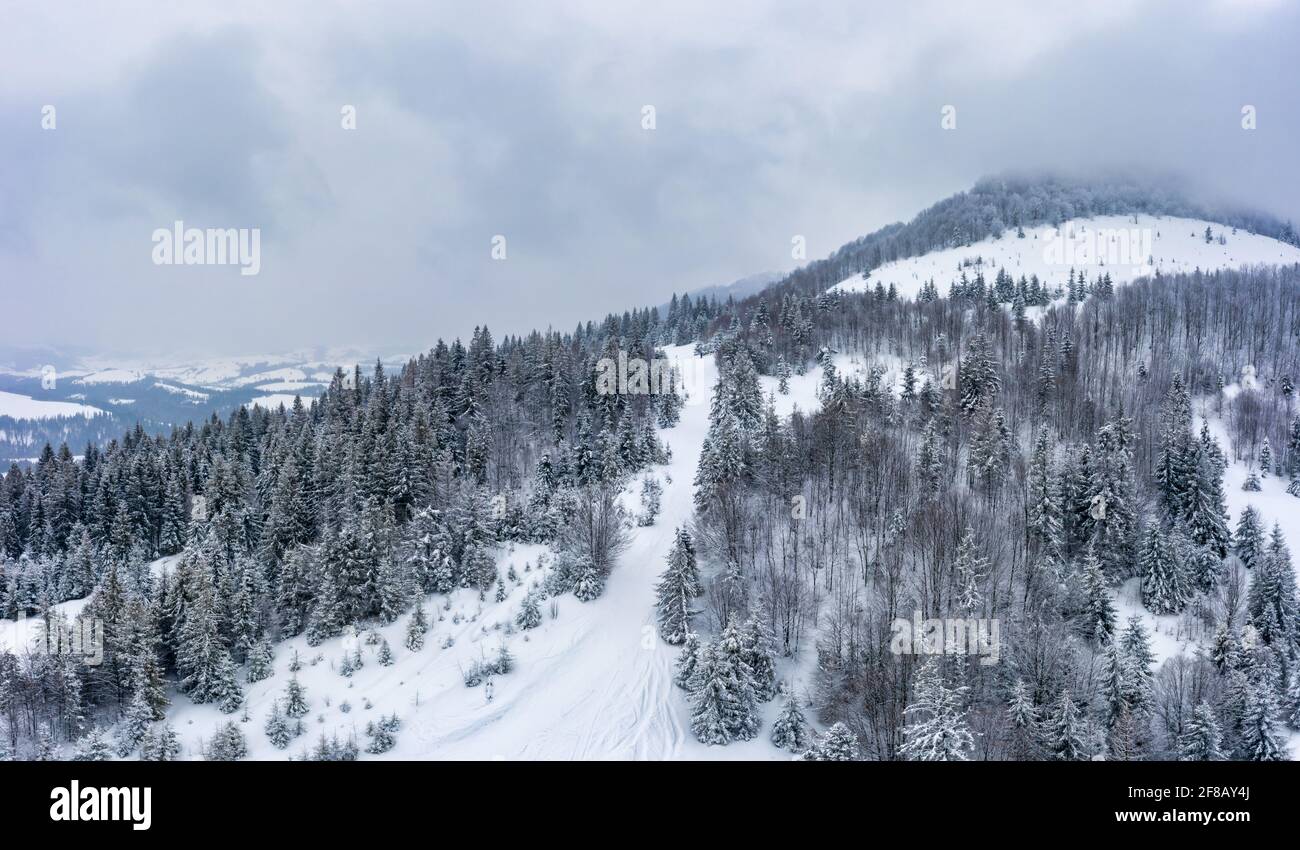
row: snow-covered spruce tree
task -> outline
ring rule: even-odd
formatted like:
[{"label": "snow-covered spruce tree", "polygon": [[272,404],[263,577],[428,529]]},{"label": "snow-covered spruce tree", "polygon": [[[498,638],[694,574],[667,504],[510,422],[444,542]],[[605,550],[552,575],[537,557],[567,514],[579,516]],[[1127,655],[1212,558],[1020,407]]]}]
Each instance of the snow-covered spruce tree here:
[{"label": "snow-covered spruce tree", "polygon": [[778,357],[775,373],[778,379],[778,392],[783,395],[788,395],[790,390],[789,383],[792,372],[788,362],[785,359],[783,355]]},{"label": "snow-covered spruce tree", "polygon": [[861,758],[857,738],[843,722],[836,722],[823,734],[819,736],[814,744],[802,754],[801,759],[805,761],[855,761]]},{"label": "snow-covered spruce tree", "polygon": [[1060,478],[1053,462],[1051,441],[1047,426],[1042,426],[1035,443],[1029,466],[1028,495],[1027,499],[1029,526],[1041,550],[1059,556],[1065,544],[1062,506],[1058,483]]},{"label": "snow-covered spruce tree", "polygon": [[1262,489],[1259,476],[1252,470],[1248,475],[1242,486],[1242,490],[1246,492],[1261,492]]},{"label": "snow-covered spruce tree", "polygon": [[1207,429],[1203,429],[1201,448],[1196,457],[1196,465],[1185,496],[1185,510],[1184,521],[1194,542],[1209,548],[1220,558],[1226,557],[1231,541],[1223,482],[1226,461]]},{"label": "snow-covered spruce tree", "polygon": [[248,754],[248,750],[246,738],[235,721],[227,721],[215,731],[204,752],[205,759],[209,761],[233,761],[245,758]]},{"label": "snow-covered spruce tree", "polygon": [[581,556],[576,559],[574,567],[574,579],[573,591],[575,596],[582,602],[589,602],[598,598],[603,592],[604,588],[605,576],[589,557]]},{"label": "snow-covered spruce tree", "polygon": [[703,646],[698,634],[694,632],[688,631],[682,649],[677,658],[675,664],[674,682],[679,686],[689,691],[693,690],[693,684]]},{"label": "snow-covered spruce tree", "polygon": [[553,516],[551,512],[552,500],[557,488],[557,476],[549,452],[544,452],[535,466],[533,476],[533,484],[529,497],[526,511],[531,537],[536,542],[547,542],[554,537],[555,528],[551,521]]},{"label": "snow-covered spruce tree", "polygon": [[1287,724],[1294,729],[1300,729],[1300,666],[1293,666],[1287,686],[1283,708]]},{"label": "snow-covered spruce tree", "polygon": [[286,715],[291,718],[298,719],[306,716],[310,711],[310,707],[306,697],[306,690],[299,682],[295,675],[286,685],[284,710]]},{"label": "snow-covered spruce tree", "polygon": [[1223,674],[1236,667],[1238,663],[1238,642],[1236,636],[1224,623],[1220,623],[1211,639],[1208,654],[1210,660],[1219,673]]},{"label": "snow-covered spruce tree", "polygon": [[425,635],[428,631],[428,622],[422,605],[417,604],[408,620],[405,635],[405,646],[409,651],[416,652],[422,649],[424,645]]},{"label": "snow-covered spruce tree", "polygon": [[925,427],[916,456],[915,467],[916,475],[919,480],[922,494],[928,499],[936,499],[943,488],[945,473],[943,455],[940,440],[933,419]]},{"label": "snow-covered spruce tree", "polygon": [[1197,447],[1191,432],[1191,398],[1180,373],[1175,372],[1160,411],[1157,459],[1155,463],[1155,477],[1162,515],[1166,521],[1172,522],[1186,517],[1188,510],[1188,497],[1198,458]]},{"label": "snow-covered spruce tree", "polygon": [[1112,756],[1123,752],[1126,759],[1135,756],[1138,749],[1140,736],[1140,726],[1145,716],[1144,712],[1137,712],[1138,698],[1136,676],[1131,660],[1125,653],[1120,639],[1114,639],[1104,647],[1100,660],[1100,693],[1103,703]]},{"label": "snow-covered spruce tree", "polygon": [[367,724],[366,733],[370,738],[370,742],[366,748],[366,752],[373,754],[381,754],[392,749],[396,742],[394,734],[395,728],[386,719],[382,719],[378,722],[371,722]]},{"label": "snow-covered spruce tree", "polygon": [[1108,575],[1117,578],[1132,576],[1135,567],[1138,533],[1137,494],[1132,465],[1132,449],[1134,441],[1132,422],[1122,410],[1098,431],[1099,459],[1093,475],[1090,503],[1101,510],[1093,517],[1092,536],[1097,555]]},{"label": "snow-covered spruce tree", "polygon": [[692,680],[692,702],[691,727],[698,740],[708,745],[725,745],[732,740],[730,718],[736,713],[737,693],[732,687],[735,677],[725,660],[712,644],[702,644],[696,656],[695,670]]},{"label": "snow-covered spruce tree", "polygon": [[643,479],[640,497],[641,501],[641,511],[637,518],[638,526],[653,526],[660,511],[660,504],[662,493],[662,487],[657,478],[648,475]]},{"label": "snow-covered spruce tree", "polygon": [[1210,545],[1198,545],[1179,529],[1175,529],[1174,547],[1179,561],[1183,567],[1190,597],[1200,593],[1208,595],[1214,592],[1222,577],[1224,565],[1224,560]]},{"label": "snow-covered spruce tree", "polygon": [[992,345],[985,333],[977,333],[972,339],[958,370],[958,388],[960,399],[960,407],[964,415],[969,418],[974,415],[983,402],[995,396],[999,390],[1001,385]]},{"label": "snow-covered spruce tree", "polygon": [[795,753],[800,753],[808,747],[810,736],[808,725],[793,690],[788,695],[781,711],[774,722],[771,734],[771,741],[774,746]]},{"label": "snow-covered spruce tree", "polygon": [[1069,693],[1068,689],[1063,689],[1052,712],[1047,721],[1045,731],[1045,742],[1049,752],[1055,759],[1065,761],[1083,761],[1089,758],[1087,743],[1086,724]]},{"label": "snow-covered spruce tree", "polygon": [[731,737],[741,740],[750,740],[758,734],[759,724],[757,713],[759,698],[759,687],[755,680],[755,674],[748,661],[748,649],[742,629],[734,618],[729,620],[714,646],[715,674],[720,678],[730,698],[724,702],[723,718]]},{"label": "snow-covered spruce tree", "polygon": [[678,528],[675,535],[673,547],[669,555],[670,561],[680,561],[680,568],[686,577],[689,590],[692,596],[700,596],[704,591],[703,585],[698,565],[694,541],[689,531],[684,528]]},{"label": "snow-covered spruce tree", "polygon": [[979,586],[990,570],[988,560],[981,555],[974,539],[974,531],[968,526],[959,543],[953,568],[957,586],[957,605],[967,614],[972,614],[983,608],[983,594]]},{"label": "snow-covered spruce tree", "polygon": [[1250,761],[1287,761],[1289,757],[1285,736],[1281,728],[1279,704],[1271,683],[1263,678],[1248,683],[1243,713],[1240,752],[1241,757]]},{"label": "snow-covered spruce tree", "polygon": [[690,619],[696,612],[693,605],[698,575],[691,575],[686,559],[680,556],[676,543],[667,560],[667,566],[656,587],[656,609],[660,636],[669,644],[678,645],[684,642],[690,630]]},{"label": "snow-covered spruce tree", "polygon": [[391,648],[387,640],[383,640],[380,645],[377,655],[378,663],[382,666],[391,666],[393,663],[393,656]]},{"label": "snow-covered spruce tree", "polygon": [[113,749],[101,728],[97,726],[91,726],[78,743],[72,759],[79,761],[110,761],[114,754]]},{"label": "snow-covered spruce tree", "polygon": [[1142,596],[1144,605],[1154,613],[1163,615],[1177,613],[1185,607],[1190,595],[1190,586],[1176,552],[1163,531],[1158,525],[1152,524],[1145,532],[1139,555],[1139,564],[1142,574]]},{"label": "snow-covered spruce tree", "polygon": [[454,577],[452,567],[453,544],[450,531],[443,513],[431,506],[426,506],[415,513],[403,533],[403,550],[407,569],[414,583],[425,593],[447,593],[454,587]]},{"label": "snow-covered spruce tree", "polygon": [[1259,566],[1247,592],[1247,612],[1251,623],[1263,641],[1288,656],[1294,652],[1297,642],[1297,623],[1300,618],[1300,602],[1297,598],[1297,585],[1289,551],[1279,525],[1275,524],[1266,549],[1259,560]]},{"label": "snow-covered spruce tree", "polygon": [[199,569],[186,570],[185,575],[190,585],[182,591],[190,597],[183,621],[180,626],[176,654],[177,668],[181,675],[180,687],[196,703],[217,703],[227,714],[237,709],[242,696],[236,679],[233,661],[220,633],[215,594],[210,578],[200,565]]},{"label": "snow-covered spruce tree", "polygon": [[973,738],[965,718],[966,710],[963,704],[967,690],[965,686],[949,687],[944,680],[940,657],[930,657],[920,668],[913,683],[913,700],[903,712],[907,720],[903,730],[903,741],[898,754],[908,761],[966,761],[973,746]]},{"label": "snow-covered spruce tree", "polygon": [[133,696],[126,713],[118,729],[116,741],[118,755],[125,758],[138,747],[154,720],[154,712],[142,691],[138,690]]},{"label": "snow-covered spruce tree", "polygon": [[315,550],[308,546],[299,546],[290,552],[281,563],[276,594],[276,607],[278,611],[281,629],[285,636],[290,637],[300,634],[306,626],[314,601],[315,567],[313,560]]},{"label": "snow-covered spruce tree", "polygon": [[145,761],[173,761],[177,759],[180,753],[180,743],[174,728],[169,724],[165,724],[155,732],[151,729],[143,738],[140,748],[140,760]]},{"label": "snow-covered spruce tree", "polygon": [[272,701],[272,707],[264,728],[265,733],[270,743],[279,750],[286,749],[293,737],[291,725],[281,709],[279,700]]},{"label": "snow-covered spruce tree", "polygon": [[1258,512],[1253,506],[1247,505],[1242,511],[1235,529],[1234,539],[1237,556],[1247,568],[1253,568],[1258,561],[1264,545],[1264,533]]},{"label": "snow-covered spruce tree", "polygon": [[1135,716],[1145,715],[1153,706],[1153,685],[1154,675],[1152,669],[1155,660],[1150,645],[1149,637],[1139,617],[1135,615],[1130,617],[1123,633],[1119,638],[1121,651],[1125,659],[1128,678],[1128,702]]},{"label": "snow-covered spruce tree", "polygon": [[1027,687],[1022,679],[1017,678],[1013,685],[1008,699],[1007,716],[1009,731],[1007,756],[1010,761],[1032,761],[1040,759],[1043,751],[1039,714]]},{"label": "snow-covered spruce tree", "polygon": [[56,743],[53,731],[48,723],[43,723],[37,728],[31,760],[39,762],[59,761],[63,760],[63,753],[61,747]]},{"label": "snow-covered spruce tree", "polygon": [[741,630],[742,656],[750,671],[753,685],[755,699],[759,702],[768,702],[777,695],[776,669],[776,639],[771,629],[766,609],[760,605],[744,623]]},{"label": "snow-covered spruce tree", "polygon": [[1178,740],[1178,758],[1182,761],[1218,761],[1226,759],[1222,749],[1222,737],[1218,723],[1208,702],[1202,701],[1197,707],[1188,721],[1183,734]]},{"label": "snow-covered spruce tree", "polygon": [[1109,641],[1116,629],[1116,613],[1100,563],[1091,547],[1085,555],[1080,575],[1084,600],[1084,608],[1082,615],[1085,635],[1100,645]]},{"label": "snow-covered spruce tree", "polygon": [[273,662],[273,650],[269,639],[264,634],[254,645],[249,655],[246,678],[250,684],[263,680],[273,675],[274,671]]},{"label": "snow-covered spruce tree", "polygon": [[539,593],[535,590],[531,590],[522,598],[520,610],[515,617],[516,625],[520,628],[526,630],[535,628],[541,624],[542,618],[539,601]]}]

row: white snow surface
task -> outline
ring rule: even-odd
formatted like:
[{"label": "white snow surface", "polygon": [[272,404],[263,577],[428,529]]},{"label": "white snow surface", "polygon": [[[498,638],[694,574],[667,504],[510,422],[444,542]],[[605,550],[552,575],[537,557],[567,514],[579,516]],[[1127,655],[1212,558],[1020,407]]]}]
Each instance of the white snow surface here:
[{"label": "white snow surface", "polygon": [[292,381],[302,381],[306,379],[306,375],[301,369],[289,367],[261,372],[229,381],[229,386],[236,387],[260,385],[264,383]]},{"label": "white snow surface", "polygon": [[324,384],[317,381],[282,381],[272,383],[260,384],[256,387],[257,391],[268,393],[294,393],[309,389],[320,391],[324,389]]},{"label": "white snow surface", "polygon": [[[946,295],[951,284],[960,280],[963,270],[971,280],[981,270],[990,285],[1001,267],[1017,280],[1037,274],[1040,280],[1053,286],[1066,284],[1071,270],[1086,270],[1089,281],[1108,271],[1117,286],[1157,270],[1165,274],[1267,265],[1300,263],[1300,249],[1267,237],[1197,219],[1143,215],[1119,215],[1071,219],[1059,229],[1049,225],[1026,229],[1024,239],[1019,238],[1014,228],[971,245],[935,251],[916,257],[893,261],[871,271],[865,280],[858,274],[831,287],[831,291],[863,292],[880,283],[887,288],[893,282],[901,296],[916,297],[925,281],[933,279],[940,295]],[[1203,236],[1208,225],[1215,239],[1207,244]],[[1149,235],[1150,253],[1143,252],[1144,235]],[[1220,245],[1217,240],[1221,233],[1227,244]],[[1137,231],[1138,239],[1127,238]]]},{"label": "white snow surface", "polygon": [[20,419],[45,419],[68,418],[79,416],[89,419],[104,412],[100,409],[92,406],[70,402],[35,399],[26,395],[0,391],[0,415]]},{"label": "white snow surface", "polygon": [[[295,398],[295,393],[273,393],[252,398],[248,403],[249,406],[258,405],[269,410],[273,410],[283,405],[287,410],[292,409]],[[301,395],[302,403],[308,407],[316,397],[308,395]]]},{"label": "white snow surface", "polygon": [[189,398],[193,404],[198,404],[208,400],[210,396],[209,394],[186,388],[175,386],[161,382],[155,382],[154,387],[175,395],[183,395]]}]

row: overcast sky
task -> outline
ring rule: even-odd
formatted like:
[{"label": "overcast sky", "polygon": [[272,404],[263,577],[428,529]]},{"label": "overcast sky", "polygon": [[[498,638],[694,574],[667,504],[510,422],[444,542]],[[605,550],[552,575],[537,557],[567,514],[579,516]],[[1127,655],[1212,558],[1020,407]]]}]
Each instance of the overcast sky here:
[{"label": "overcast sky", "polygon": [[[809,260],[966,187],[983,175],[1018,168],[1126,168],[1182,171],[1203,189],[1300,221],[1300,16],[1294,4],[1216,0],[976,3],[746,2],[328,2],[0,2],[0,325],[8,345],[83,345],[107,354],[234,354],[353,343],[383,353],[418,350],[487,322],[496,334],[575,323],[757,272],[791,268],[791,236],[806,236]],[[235,267],[154,265],[152,233],[178,220],[195,227],[260,228],[261,274],[243,277]],[[1258,130],[1241,130],[1241,107],[1256,106]],[[945,104],[957,109],[957,129],[939,127]],[[492,238],[505,236],[507,260],[492,259]],[[356,107],[356,130],[341,127],[343,106]],[[46,105],[55,106],[55,130],[41,128]],[[645,105],[655,107],[655,130],[642,129]]]}]

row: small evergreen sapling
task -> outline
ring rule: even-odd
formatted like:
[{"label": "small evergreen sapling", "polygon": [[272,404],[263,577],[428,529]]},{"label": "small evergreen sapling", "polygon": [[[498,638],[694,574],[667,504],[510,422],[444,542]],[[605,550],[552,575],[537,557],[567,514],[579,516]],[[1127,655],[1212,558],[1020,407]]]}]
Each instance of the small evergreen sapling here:
[{"label": "small evergreen sapling", "polygon": [[295,675],[286,686],[284,711],[287,716],[296,719],[304,717],[310,712],[310,706],[306,698],[306,691]]},{"label": "small evergreen sapling", "polygon": [[279,701],[277,700],[272,702],[272,708],[264,728],[268,739],[272,745],[281,750],[286,749],[293,737],[290,725],[281,709]]},{"label": "small evergreen sapling", "polygon": [[542,618],[537,592],[531,589],[523,598],[520,609],[515,619],[516,625],[525,630],[533,629],[540,625]]},{"label": "small evergreen sapling", "polygon": [[97,726],[92,726],[79,742],[74,755],[74,761],[107,761],[111,759],[114,753],[102,729]]},{"label": "small evergreen sapling", "polygon": [[227,721],[214,734],[205,751],[205,758],[210,761],[234,761],[244,758],[248,755],[247,740],[235,721]]},{"label": "small evergreen sapling", "polygon": [[843,722],[836,722],[824,734],[820,735],[814,745],[802,754],[802,761],[857,761],[860,757],[858,740]]},{"label": "small evergreen sapling", "polygon": [[249,655],[246,679],[251,684],[265,679],[273,675],[274,671],[273,664],[273,653],[270,640],[263,636],[254,645]]},{"label": "small evergreen sapling", "polygon": [[809,740],[809,731],[807,723],[794,694],[790,693],[782,709],[774,722],[771,734],[771,740],[774,746],[798,754],[807,748]]},{"label": "small evergreen sapling", "polygon": [[181,751],[179,738],[173,727],[169,724],[164,724],[158,731],[156,735],[149,733],[141,747],[141,760],[152,761],[175,761],[179,756]]}]

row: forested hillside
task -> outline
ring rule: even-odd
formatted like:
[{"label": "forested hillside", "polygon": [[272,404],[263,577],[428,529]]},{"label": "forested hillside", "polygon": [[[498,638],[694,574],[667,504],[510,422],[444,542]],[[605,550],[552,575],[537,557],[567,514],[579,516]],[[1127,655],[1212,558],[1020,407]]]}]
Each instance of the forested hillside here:
[{"label": "forested hillside", "polygon": [[[29,469],[13,465],[0,484],[0,616],[41,624],[35,631],[0,623],[0,756],[18,758],[183,758],[416,756],[779,757],[818,759],[1287,759],[1300,718],[1300,613],[1290,547],[1300,544],[1300,421],[1293,394],[1300,371],[1300,265],[1147,276],[1118,287],[1104,269],[1071,269],[1065,287],[989,269],[946,291],[824,290],[882,262],[1033,224],[1095,214],[1213,214],[1173,198],[1051,181],[992,181],[850,246],[755,296],[723,304],[675,297],[666,311],[637,310],[574,329],[494,340],[485,327],[389,370],[337,372],[318,402],[271,410],[256,406],[154,436],[139,428],[78,458],[49,446]],[[662,389],[609,378],[609,365],[651,361],[671,346],[688,353]],[[31,633],[74,634],[102,622],[102,657],[41,651]],[[1289,225],[1245,214],[1216,220],[1294,243]],[[453,645],[492,637],[494,650],[455,659],[459,682],[445,684]],[[503,676],[528,685],[534,701],[492,696]],[[366,740],[336,733],[357,704]],[[449,705],[438,694],[467,686],[484,697]]]}]

